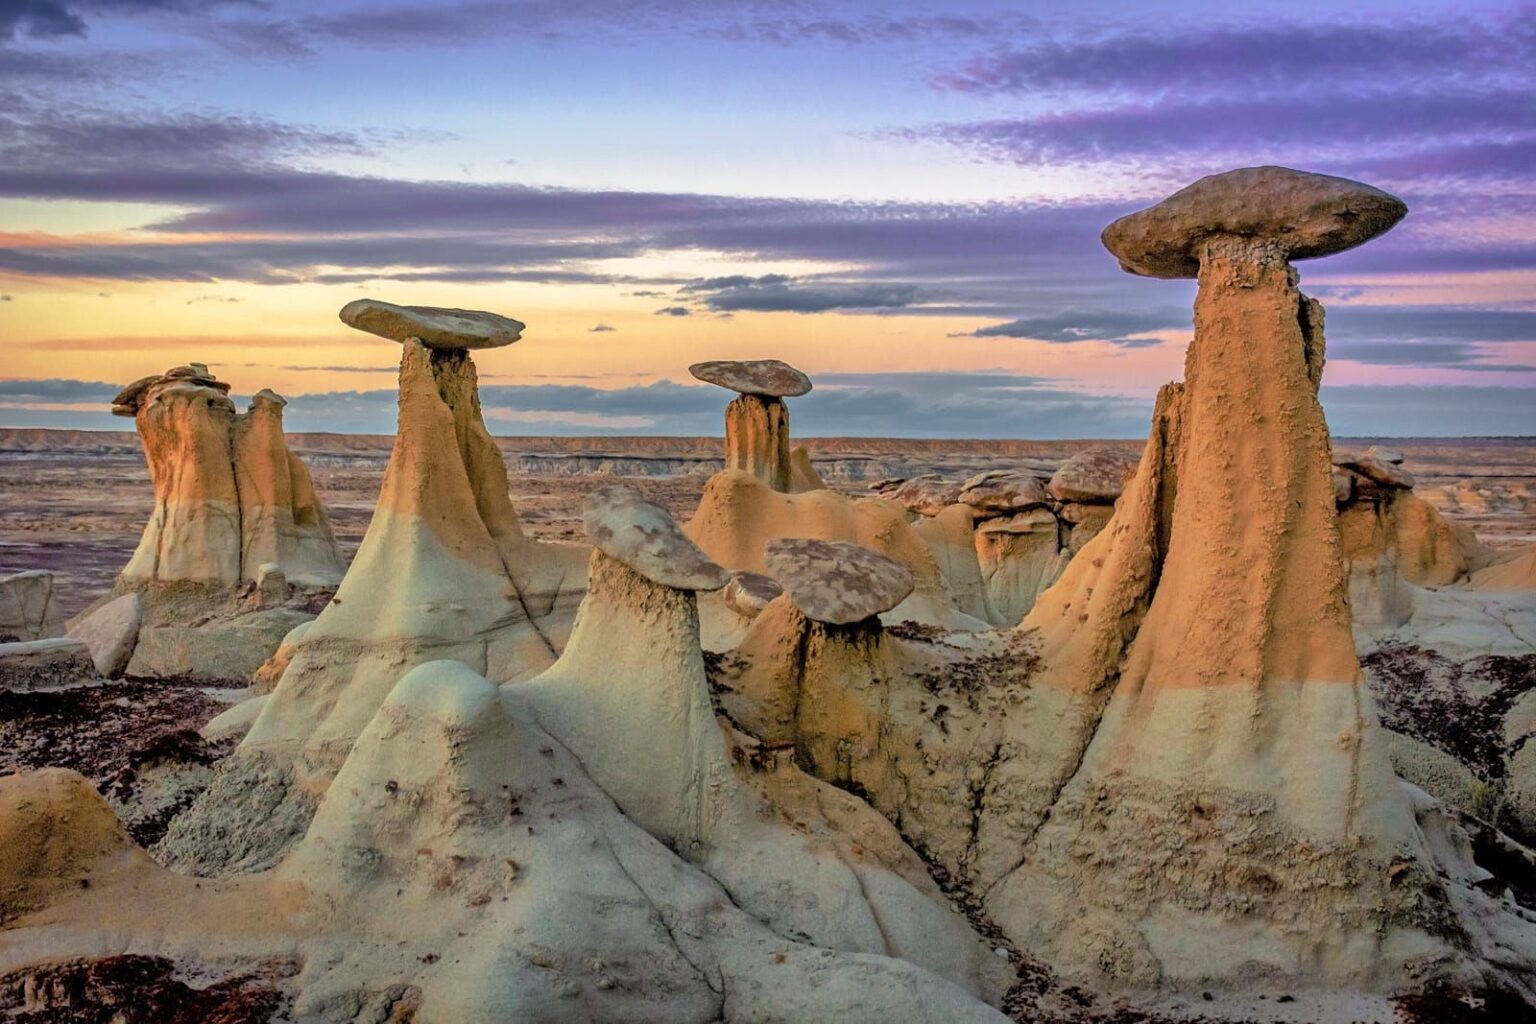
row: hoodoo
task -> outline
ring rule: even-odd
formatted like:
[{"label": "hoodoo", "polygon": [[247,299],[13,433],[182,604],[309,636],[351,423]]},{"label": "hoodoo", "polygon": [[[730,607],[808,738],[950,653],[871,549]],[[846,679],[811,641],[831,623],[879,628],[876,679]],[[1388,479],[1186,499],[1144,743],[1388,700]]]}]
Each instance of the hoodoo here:
[{"label": "hoodoo", "polygon": [[812,390],[812,383],[804,373],[778,359],[738,361],[705,361],[688,367],[696,379],[738,392],[739,397],[728,405],[725,416],[726,468],[748,472],[774,490],[788,493],[825,487],[810,468],[808,457],[799,459],[799,474],[790,448],[789,409],[783,398],[801,396]]},{"label": "hoodoo", "polygon": [[155,492],[155,506],[135,552],[108,597],[73,622],[69,633],[86,641],[102,674],[187,675],[243,680],[275,650],[284,634],[313,615],[301,609],[306,594],[333,589],[341,579],[345,566],[305,463],[287,447],[282,424],[283,398],[267,388],[256,393],[247,412],[237,414],[227,383],[219,381],[203,364],[191,363],[133,382],[113,399],[113,414],[135,418]]},{"label": "hoodoo", "polygon": [[[527,683],[506,685],[507,697],[574,753],[589,774],[633,820],[720,880],[738,904],[782,933],[803,935],[819,945],[856,952],[901,955],[972,990],[981,984],[987,952],[963,920],[948,910],[931,879],[889,823],[868,807],[847,799],[788,764],[774,767],[771,752],[748,758],[758,739],[736,732],[716,719],[700,639],[695,592],[722,589],[731,577],[684,535],[667,513],[624,487],[596,491],[587,502],[585,524],[594,546],[589,589],[566,651],[549,670]],[[887,561],[886,583],[861,588],[844,558],[840,586],[815,589],[816,601],[855,591],[867,595],[856,610],[860,621],[899,602],[911,585],[903,569]],[[844,601],[833,614],[850,613]]]},{"label": "hoodoo", "polygon": [[1129,271],[1150,276],[1198,276],[1195,323],[1184,383],[1167,385],[1158,396],[1153,435],[1113,522],[1083,551],[1023,624],[1041,631],[1055,684],[1112,693],[1090,742],[1014,873],[993,887],[988,904],[1008,932],[1061,966],[1126,986],[1231,982],[1256,969],[1319,983],[1370,984],[1403,977],[1410,960],[1448,952],[1448,910],[1406,797],[1394,779],[1356,660],[1334,511],[1329,437],[1317,393],[1323,367],[1322,307],[1299,291],[1291,259],[1321,256],[1363,243],[1404,216],[1403,203],[1368,186],[1279,168],[1255,168],[1214,176],[1106,229],[1103,241]]},{"label": "hoodoo", "polygon": [[[508,493],[505,462],[483,423],[470,348],[512,344],[523,326],[496,314],[399,306],[360,299],[344,308],[343,318],[401,343],[399,426],[373,519],[334,600],[280,655],[288,662],[250,731],[203,801],[180,819],[164,843],[167,859],[193,870],[256,869],[271,863],[300,834],[314,803],[403,671],[427,660],[453,658],[495,681],[527,678],[551,664],[563,646],[584,588],[587,547],[536,541],[523,533]],[[251,829],[237,824],[246,801],[255,799],[294,808],[291,816],[271,815]]]}]

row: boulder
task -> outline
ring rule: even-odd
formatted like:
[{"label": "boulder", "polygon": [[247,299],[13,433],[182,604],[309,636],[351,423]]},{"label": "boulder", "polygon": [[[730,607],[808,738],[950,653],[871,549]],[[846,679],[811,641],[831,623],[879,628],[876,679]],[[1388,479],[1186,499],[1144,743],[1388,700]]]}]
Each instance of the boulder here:
[{"label": "boulder", "polygon": [[744,618],[755,618],[767,604],[783,593],[783,588],[769,576],[751,572],[735,572],[723,592],[723,599],[726,606]]},{"label": "boulder", "polygon": [[1211,238],[1230,237],[1261,240],[1280,260],[1298,260],[1322,257],[1353,248],[1387,231],[1405,216],[1408,208],[1400,199],[1376,188],[1349,179],[1263,165],[1207,176],[1149,208],[1119,219],[1105,229],[1101,240],[1128,273],[1157,278],[1192,278],[1198,276],[1201,247]]},{"label": "boulder", "polygon": [[1032,472],[1000,470],[980,473],[963,482],[958,496],[959,501],[975,509],[978,513],[994,515],[1015,513],[1048,505],[1050,498],[1041,479]]},{"label": "boulder", "polygon": [[130,592],[111,599],[95,609],[71,626],[67,635],[86,644],[98,674],[105,678],[116,678],[124,673],[135,648],[141,626],[144,599],[142,593]]},{"label": "boulder", "polygon": [[1053,475],[1048,486],[1049,493],[1060,501],[1093,504],[1113,504],[1123,491],[1126,482],[1135,471],[1140,457],[1136,452],[1106,446],[1086,449],[1067,460]]},{"label": "boulder", "polygon": [[525,324],[490,312],[423,306],[403,306],[372,299],[360,299],[347,303],[339,313],[340,319],[349,326],[400,343],[415,338],[428,348],[448,351],[504,347],[518,341]]},{"label": "boulder", "polygon": [[739,394],[771,398],[795,397],[808,393],[813,386],[807,374],[778,359],[737,361],[725,360],[706,361],[691,365],[688,370],[696,379],[735,391]]},{"label": "boulder", "polygon": [[887,494],[882,494],[911,512],[932,517],[951,505],[960,503],[960,499],[963,483],[934,474],[926,474],[905,481]]},{"label": "boulder", "polygon": [[54,599],[53,573],[47,571],[31,570],[0,577],[0,642],[42,639],[57,636],[63,632],[63,624]]},{"label": "boulder", "polygon": [[685,535],[666,511],[625,486],[610,486],[595,491],[587,498],[584,521],[587,537],[596,548],[654,582],[680,590],[713,591],[725,586],[730,580],[729,573],[711,560]]},{"label": "boulder", "polygon": [[894,608],[914,590],[912,574],[900,564],[869,549],[848,542],[801,539],[776,539],[765,544],[765,558],[769,573],[783,586],[793,604],[811,621],[839,625],[859,622]]},{"label": "boulder", "polygon": [[80,685],[96,680],[96,671],[88,648],[83,642],[69,638],[50,638],[0,644],[0,692],[23,692]]}]

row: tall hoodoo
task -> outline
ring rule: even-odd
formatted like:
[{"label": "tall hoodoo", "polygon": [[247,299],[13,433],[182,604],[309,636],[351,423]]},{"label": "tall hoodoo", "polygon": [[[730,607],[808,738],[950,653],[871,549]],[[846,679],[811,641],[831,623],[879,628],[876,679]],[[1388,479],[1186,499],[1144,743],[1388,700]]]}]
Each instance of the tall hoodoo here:
[{"label": "tall hoodoo", "polygon": [[[482,418],[475,368],[468,350],[512,344],[524,325],[493,313],[401,306],[365,299],[348,304],[340,314],[346,323],[401,343],[399,426],[373,518],[335,598],[294,642],[283,647],[287,665],[244,742],[222,769],[214,790],[249,790],[272,803],[321,793],[403,672],[430,659],[455,659],[494,681],[526,678],[551,664],[563,646],[585,585],[586,546],[544,543],[524,535],[509,496],[505,463]],[[244,811],[213,792],[184,816],[165,841],[166,857],[196,872],[260,868],[281,854],[300,835],[309,807],[285,817],[271,814],[241,831],[238,844],[226,832]]]},{"label": "tall hoodoo", "polygon": [[796,485],[793,461],[789,441],[789,413],[784,398],[804,395],[812,389],[812,383],[805,374],[779,359],[740,361],[708,361],[690,365],[690,373],[699,380],[735,391],[740,396],[727,407],[725,419],[726,439],[726,466],[752,474],[774,490],[786,493],[811,488]]},{"label": "tall hoodoo", "polygon": [[[1128,649],[1100,667],[1113,693],[1083,760],[1014,876],[995,889],[991,907],[1009,929],[1064,962],[1129,985],[1234,975],[1238,967],[1193,946],[1164,925],[1171,915],[1202,915],[1211,935],[1228,934],[1233,955],[1260,959],[1281,972],[1313,959],[1336,979],[1363,981],[1434,945],[1433,886],[1417,859],[1413,817],[1392,775],[1357,664],[1335,521],[1329,433],[1317,395],[1323,364],[1322,306],[1299,292],[1292,259],[1321,257],[1362,243],[1395,225],[1407,208],[1387,193],[1346,180],[1265,166],[1205,178],[1158,205],[1111,224],[1102,240],[1128,272],[1157,277],[1197,276],[1199,285],[1185,380],[1160,394],[1154,433],[1118,522],[1093,542],[1025,624],[1042,626],[1049,653],[1063,628],[1080,639],[1120,630],[1146,607]],[[1116,544],[1151,546],[1150,572],[1121,557]],[[1114,855],[1085,862],[1073,852],[1085,841]],[[1263,862],[1262,886],[1247,885],[1241,864]],[[1110,610],[1101,600],[1122,591],[1141,595]],[[1317,877],[1334,879],[1332,892],[1316,888]]]}]

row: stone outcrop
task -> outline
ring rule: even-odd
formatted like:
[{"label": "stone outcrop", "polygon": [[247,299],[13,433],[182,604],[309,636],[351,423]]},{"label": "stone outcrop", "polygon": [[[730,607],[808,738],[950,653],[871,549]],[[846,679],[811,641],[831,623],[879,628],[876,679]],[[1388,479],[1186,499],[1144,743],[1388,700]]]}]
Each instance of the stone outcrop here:
[{"label": "stone outcrop", "polygon": [[59,688],[93,682],[97,677],[89,649],[80,641],[68,638],[48,638],[36,640],[0,643],[0,692],[24,692]]},{"label": "stone outcrop", "polygon": [[[960,610],[934,551],[897,506],[881,498],[854,499],[827,489],[788,495],[772,489],[755,476],[730,468],[712,477],[705,486],[698,509],[684,530],[714,561],[731,570],[767,574],[763,547],[779,537],[849,542],[867,547],[897,562],[913,575],[913,594],[886,615],[892,621],[908,620],[963,629],[982,628],[985,622]],[[706,647],[716,651],[739,640],[739,617],[732,613],[728,623],[721,624],[715,600],[708,600],[703,608]]]},{"label": "stone outcrop", "polygon": [[1109,522],[1116,502],[1138,459],[1127,447],[1101,446],[1083,450],[1059,465],[988,471],[960,481],[932,473],[883,487],[880,494],[919,517],[915,528],[933,550],[960,610],[997,626],[1014,626],[1081,548]]},{"label": "stone outcrop", "polygon": [[725,416],[726,468],[739,470],[755,476],[773,490],[788,493],[824,488],[806,453],[795,459],[790,449],[789,410],[783,399],[808,393],[813,387],[807,375],[780,360],[709,361],[692,365],[689,372],[699,380],[738,392],[739,397],[728,405]]},{"label": "stone outcrop", "polygon": [[54,598],[53,574],[47,571],[31,570],[0,577],[0,642],[11,642],[44,639],[61,635],[64,625]]},{"label": "stone outcrop", "polygon": [[1470,528],[1443,517],[1432,505],[1412,492],[1414,478],[1404,467],[1401,452],[1372,448],[1361,454],[1335,452],[1332,478],[1342,553],[1347,574],[1353,619],[1358,629],[1368,632],[1391,630],[1406,623],[1413,615],[1419,588],[1438,588],[1464,581],[1495,559],[1479,542]]},{"label": "stone outcrop", "polygon": [[1355,655],[1337,530],[1326,424],[1316,397],[1323,366],[1322,307],[1299,292],[1289,259],[1358,243],[1396,222],[1402,207],[1375,190],[1264,168],[1207,180],[1106,230],[1103,240],[1129,271],[1157,276],[1198,274],[1195,327],[1183,381],[1160,392],[1151,440],[1115,518],[1084,550],[1023,623],[1040,631],[1055,685],[1108,692],[1102,718],[1044,822],[1024,849],[1021,866],[995,885],[987,901],[1005,931],[1057,964],[1115,984],[1238,983],[1246,971],[1300,972],[1331,984],[1377,984],[1455,942],[1434,867],[1388,760]]},{"label": "stone outcrop", "polygon": [[[587,546],[541,542],[524,534],[509,496],[505,464],[481,417],[475,368],[467,349],[435,348],[410,338],[402,343],[399,424],[372,521],[333,600],[281,653],[280,678],[240,747],[222,770],[231,789],[249,781],[250,799],[281,801],[298,786],[308,793],[322,793],[402,672],[425,661],[451,658],[498,682],[529,677],[551,665],[564,645],[586,584]],[[242,813],[219,800],[225,782],[217,779],[208,797],[176,822],[162,845],[168,860],[190,870],[216,872],[232,863],[224,837]],[[281,850],[299,838],[306,812],[273,817],[262,850]]]},{"label": "stone outcrop", "polygon": [[[313,617],[307,606],[339,584],[345,565],[305,463],[287,448],[282,427],[283,398],[268,390],[258,391],[246,412],[237,414],[226,383],[217,380],[205,365],[192,363],[134,382],[114,398],[113,413],[135,418],[155,492],[155,507],[134,554],[106,598],[71,622],[70,635],[87,638],[102,670],[139,676],[186,676],[243,681],[275,650],[281,637],[298,623]],[[132,613],[121,598],[138,594]],[[123,632],[137,619],[136,637]]]},{"label": "stone outcrop", "polygon": [[1123,491],[1126,482],[1135,471],[1139,461],[1136,454],[1119,448],[1099,447],[1083,451],[1071,457],[1052,475],[1048,487],[1051,496],[1064,503],[1097,504],[1113,504]]}]

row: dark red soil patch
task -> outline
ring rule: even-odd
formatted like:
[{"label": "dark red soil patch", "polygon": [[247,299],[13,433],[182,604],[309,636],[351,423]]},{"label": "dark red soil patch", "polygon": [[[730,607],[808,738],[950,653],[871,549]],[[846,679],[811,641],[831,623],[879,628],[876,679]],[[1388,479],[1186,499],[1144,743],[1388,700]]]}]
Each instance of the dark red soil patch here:
[{"label": "dark red soil patch", "polygon": [[1435,652],[1410,645],[1385,645],[1361,660],[1384,726],[1424,742],[1454,756],[1484,779],[1503,778],[1508,753],[1503,736],[1503,720],[1515,701],[1526,692],[1536,688],[1536,655],[1480,657],[1460,664]]},{"label": "dark red soil patch", "polygon": [[231,977],[197,989],[176,977],[177,965],[162,957],[125,955],[92,960],[83,960],[23,970],[0,978],[0,1020],[17,1024],[267,1024],[283,1005],[283,997],[273,985],[273,978],[250,974]]},{"label": "dark red soil patch", "polygon": [[0,775],[49,767],[71,768],[104,788],[119,772],[145,764],[145,750],[154,750],[162,736],[182,730],[196,730],[227,707],[191,685],[165,681],[124,681],[105,685],[42,693],[0,693]]}]

